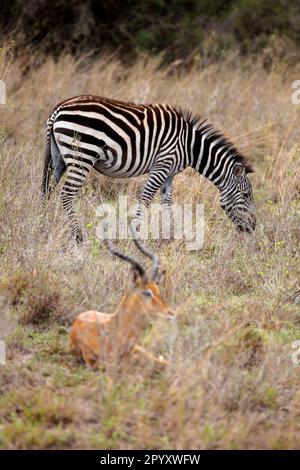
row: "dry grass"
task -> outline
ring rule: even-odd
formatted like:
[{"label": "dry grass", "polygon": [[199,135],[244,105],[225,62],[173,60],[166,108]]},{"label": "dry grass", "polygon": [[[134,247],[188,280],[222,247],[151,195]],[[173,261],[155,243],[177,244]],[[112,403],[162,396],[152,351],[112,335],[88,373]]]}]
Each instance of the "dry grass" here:
[{"label": "dry grass", "polygon": [[[114,58],[103,58],[92,63],[86,57],[79,62],[66,55],[56,63],[49,59],[22,77],[20,62],[12,62],[6,79],[8,91],[7,106],[1,107],[0,188],[0,260],[1,336],[7,338],[7,366],[0,366],[0,448],[188,448],[297,448],[300,444],[300,366],[293,365],[291,343],[300,337],[299,298],[293,294],[299,289],[299,136],[299,108],[291,103],[291,82],[299,77],[299,68],[288,69],[280,63],[267,73],[260,63],[244,62],[235,57],[203,69],[192,68],[188,71],[179,71],[175,68],[159,69],[159,60],[141,58],[133,67],[125,68]],[[75,315],[88,308],[113,311],[127,282],[128,266],[110,257],[96,241],[94,208],[102,197],[106,201],[114,201],[118,194],[128,194],[134,200],[143,180],[113,181],[92,175],[77,206],[86,241],[79,249],[67,241],[67,231],[57,195],[53,198],[47,214],[43,214],[39,193],[43,160],[44,125],[50,110],[60,100],[80,93],[91,93],[123,99],[168,102],[192,109],[213,121],[230,136],[251,159],[256,171],[252,178],[259,221],[254,237],[239,236],[219,208],[216,189],[189,170],[176,178],[175,200],[179,202],[204,202],[206,221],[204,249],[199,252],[188,252],[179,241],[159,248],[167,271],[163,293],[178,312],[177,325],[155,324],[143,340],[154,351],[161,352],[172,360],[171,366],[162,373],[137,368],[126,374],[92,372],[77,364],[69,352],[67,337],[69,325]]]}]

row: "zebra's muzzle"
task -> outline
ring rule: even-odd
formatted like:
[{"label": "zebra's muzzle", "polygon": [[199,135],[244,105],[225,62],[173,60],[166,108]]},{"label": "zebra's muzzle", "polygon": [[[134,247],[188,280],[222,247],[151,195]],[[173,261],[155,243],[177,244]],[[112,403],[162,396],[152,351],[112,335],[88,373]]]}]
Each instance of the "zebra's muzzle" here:
[{"label": "zebra's muzzle", "polygon": [[237,220],[236,224],[237,228],[237,230],[241,232],[252,233],[255,231],[256,225],[256,218],[254,214],[252,213],[248,213],[246,218],[241,220],[242,219]]}]

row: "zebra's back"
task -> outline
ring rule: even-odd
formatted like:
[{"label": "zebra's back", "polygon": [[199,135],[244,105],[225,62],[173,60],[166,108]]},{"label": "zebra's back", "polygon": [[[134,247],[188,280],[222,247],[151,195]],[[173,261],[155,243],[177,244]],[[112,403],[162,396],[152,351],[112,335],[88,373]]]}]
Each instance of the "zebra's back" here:
[{"label": "zebra's back", "polygon": [[[72,159],[76,159],[76,155],[82,159],[87,159],[87,163],[91,162],[96,170],[106,175],[120,177],[137,176],[148,172],[153,165],[157,157],[162,158],[174,151],[177,143],[177,135],[175,131],[178,126],[178,122],[183,119],[178,111],[171,107],[163,104],[153,105],[135,104],[89,95],[85,95],[72,98],[61,103],[55,108],[48,121],[48,126],[53,129],[55,139],[59,147],[66,164]],[[52,132],[48,128],[48,133]]]}]

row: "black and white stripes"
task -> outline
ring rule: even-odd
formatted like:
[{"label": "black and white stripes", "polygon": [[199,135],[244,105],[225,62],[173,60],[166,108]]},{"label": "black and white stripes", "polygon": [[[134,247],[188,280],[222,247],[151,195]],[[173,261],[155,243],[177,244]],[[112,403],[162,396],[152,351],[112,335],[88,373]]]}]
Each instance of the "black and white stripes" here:
[{"label": "black and white stripes", "polygon": [[73,234],[79,242],[82,238],[73,210],[74,200],[81,188],[89,172],[93,168],[105,175],[115,177],[126,177],[137,176],[148,173],[148,177],[141,195],[137,217],[141,217],[144,209],[148,207],[156,191],[160,188],[162,205],[170,207],[172,203],[172,185],[174,176],[188,167],[192,167],[213,182],[221,192],[221,205],[229,216],[240,229],[249,231],[255,228],[255,218],[253,214],[253,201],[251,185],[247,176],[251,169],[246,160],[212,125],[190,114],[164,104],[147,105],[122,102],[95,96],[79,96],[60,103],[50,115],[47,125],[47,144],[43,184],[45,198],[49,194],[51,173],[54,173],[56,184],[67,171],[61,194],[64,209],[68,214]]}]

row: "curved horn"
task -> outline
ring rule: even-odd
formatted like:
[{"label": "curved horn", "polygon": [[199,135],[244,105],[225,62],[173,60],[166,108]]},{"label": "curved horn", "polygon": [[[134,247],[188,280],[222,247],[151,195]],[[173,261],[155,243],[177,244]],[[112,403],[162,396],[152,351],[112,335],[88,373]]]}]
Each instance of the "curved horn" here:
[{"label": "curved horn", "polygon": [[152,260],[152,276],[153,280],[154,280],[158,279],[158,275],[160,266],[160,262],[159,257],[148,249],[143,246],[142,245],[140,241],[136,238],[136,232],[132,221],[130,224],[130,229],[132,236],[134,242],[136,246],[144,255]]},{"label": "curved horn", "polygon": [[104,241],[108,250],[114,255],[125,261],[129,262],[137,271],[141,277],[144,277],[145,273],[145,271],[138,261],[134,258],[128,255],[122,253],[115,247],[113,245],[109,239],[105,235]]}]

